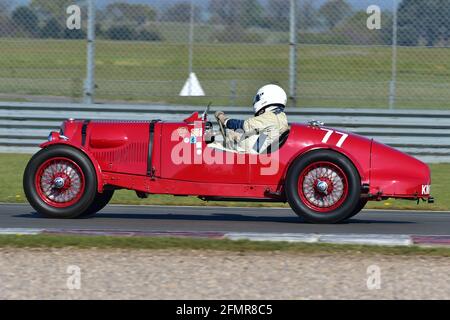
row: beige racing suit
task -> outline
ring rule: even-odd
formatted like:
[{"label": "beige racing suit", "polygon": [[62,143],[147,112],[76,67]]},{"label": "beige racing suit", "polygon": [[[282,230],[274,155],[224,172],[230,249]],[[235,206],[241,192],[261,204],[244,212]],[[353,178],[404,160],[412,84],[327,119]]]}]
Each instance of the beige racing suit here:
[{"label": "beige racing suit", "polygon": [[229,140],[228,148],[230,148],[238,152],[255,154],[262,153],[274,142],[278,140],[281,134],[289,129],[287,118],[282,107],[276,106],[270,106],[262,114],[245,120],[229,119],[225,120],[225,126],[227,129],[227,136]]}]

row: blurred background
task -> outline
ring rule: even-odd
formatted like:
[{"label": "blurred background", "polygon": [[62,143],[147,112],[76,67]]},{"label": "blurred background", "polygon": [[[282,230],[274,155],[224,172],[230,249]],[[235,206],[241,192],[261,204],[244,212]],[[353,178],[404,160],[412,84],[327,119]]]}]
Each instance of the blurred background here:
[{"label": "blurred background", "polygon": [[[84,0],[0,0],[0,101],[119,102],[204,105],[211,101],[216,105],[237,106],[249,105],[257,87],[270,82],[280,84],[289,92],[291,105],[303,107],[320,107],[449,109],[450,105],[450,0],[185,0],[136,0],[132,1]],[[73,4],[79,5],[82,15],[80,31],[66,28],[66,8]],[[381,8],[381,29],[370,30],[366,20],[373,14],[366,11],[371,4]],[[89,21],[94,28],[95,38],[89,56],[87,41]],[[189,82],[188,98],[179,96],[192,72],[199,81]],[[91,1],[96,15],[87,15]]]}]

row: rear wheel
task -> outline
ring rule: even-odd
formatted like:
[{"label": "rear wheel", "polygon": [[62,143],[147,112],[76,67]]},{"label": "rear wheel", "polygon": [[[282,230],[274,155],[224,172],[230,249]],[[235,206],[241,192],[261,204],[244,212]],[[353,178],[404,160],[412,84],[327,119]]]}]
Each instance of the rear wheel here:
[{"label": "rear wheel", "polygon": [[104,190],[103,193],[97,193],[93,202],[86,211],[81,214],[80,217],[87,218],[91,217],[92,216],[96,213],[104,208],[109,202],[113,196],[114,194],[114,190]]},{"label": "rear wheel", "polygon": [[48,218],[74,218],[79,216],[89,208],[95,199],[97,188],[97,183],[96,172],[90,160],[80,151],[72,147],[60,145],[56,145],[41,150],[32,157],[25,170],[23,180],[23,186],[27,199],[33,208],[40,214]]},{"label": "rear wheel", "polygon": [[319,223],[336,223],[344,220],[358,208],[361,190],[359,174],[350,160],[344,156],[336,152],[329,150],[320,150],[311,152],[298,158],[291,166],[288,172],[285,186],[287,199],[291,207],[297,214],[308,222]]}]

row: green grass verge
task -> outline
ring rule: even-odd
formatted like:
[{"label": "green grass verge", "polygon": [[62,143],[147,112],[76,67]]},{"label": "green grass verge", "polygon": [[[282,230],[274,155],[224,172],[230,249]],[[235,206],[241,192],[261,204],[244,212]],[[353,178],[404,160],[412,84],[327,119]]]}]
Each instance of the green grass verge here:
[{"label": "green grass verge", "polygon": [[124,249],[151,249],[155,250],[166,249],[195,250],[234,251],[236,252],[277,251],[299,253],[319,253],[340,254],[344,253],[355,254],[368,254],[409,255],[434,256],[439,256],[450,257],[450,248],[442,247],[422,247],[414,246],[404,247],[398,246],[394,247],[380,246],[356,245],[316,244],[282,242],[256,241],[241,240],[237,241],[222,239],[181,238],[165,237],[131,237],[109,236],[78,236],[56,235],[0,235],[0,248],[57,248],[70,247],[82,249],[96,248],[103,249],[119,248]]},{"label": "green grass verge", "polygon": [[[276,82],[287,87],[288,81],[289,46],[285,44],[274,44],[266,45],[197,43],[194,48],[194,69],[207,95],[203,98],[182,98],[177,97],[187,77],[188,67],[188,47],[186,43],[109,41],[99,40],[96,44],[96,83],[98,87],[96,95],[98,99],[157,103],[198,104],[204,105],[211,99],[215,105],[249,105],[255,89],[269,82]],[[298,45],[298,106],[346,107],[364,107],[387,108],[390,82],[391,76],[391,47],[375,46]],[[85,72],[85,41],[65,40],[0,39],[1,52],[0,59],[0,93],[19,95],[48,95],[81,98]],[[450,108],[450,48],[398,48],[397,102],[397,108]],[[231,91],[235,91],[236,99],[231,98]]]},{"label": "green grass verge", "polygon": [[[447,195],[447,186],[450,185],[450,164],[430,164],[432,175],[432,193],[436,200],[436,204],[418,203],[411,201],[390,199],[382,202],[369,202],[366,208],[377,209],[400,209],[423,210],[450,210],[450,199]],[[30,155],[22,154],[0,154],[0,175],[2,182],[0,185],[0,202],[15,203],[22,203],[26,201],[23,191],[22,184],[22,176]],[[205,206],[209,205],[259,207],[288,207],[288,204],[266,203],[236,202],[205,202],[195,197],[176,197],[169,195],[152,195],[147,199],[138,199],[133,191],[127,190],[118,190],[115,194],[111,202],[113,204],[152,205],[188,205]]]}]

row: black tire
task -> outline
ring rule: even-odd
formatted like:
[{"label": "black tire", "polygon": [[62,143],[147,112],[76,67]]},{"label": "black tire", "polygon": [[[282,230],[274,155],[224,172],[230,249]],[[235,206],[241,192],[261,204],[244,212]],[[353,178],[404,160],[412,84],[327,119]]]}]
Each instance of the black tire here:
[{"label": "black tire", "polygon": [[[25,194],[27,199],[33,208],[42,216],[48,218],[75,218],[79,216],[89,208],[93,202],[95,198],[97,190],[97,181],[96,172],[89,158],[80,151],[70,146],[56,145],[41,150],[32,157],[25,170],[23,178],[23,185]],[[80,190],[79,197],[76,202],[65,207],[57,207],[44,201],[44,196],[40,196],[36,186],[35,180],[40,166],[54,158],[64,158],[70,160],[79,167],[84,177],[83,181],[84,191]]]},{"label": "black tire", "polygon": [[[295,213],[309,222],[314,223],[337,223],[346,219],[350,213],[354,212],[359,204],[359,200],[361,195],[361,186],[359,174],[353,164],[348,158],[337,152],[329,150],[320,150],[316,151],[312,151],[296,159],[290,167],[287,174],[285,185],[286,195],[288,202]],[[347,183],[342,185],[347,185],[346,193],[343,192],[334,205],[335,209],[330,207],[322,210],[330,210],[326,212],[316,209],[312,203],[305,203],[299,194],[299,180],[304,171],[313,166],[321,163],[326,163],[334,168],[345,178]],[[301,191],[304,194],[303,188]]]},{"label": "black tire", "polygon": [[91,217],[104,208],[109,202],[113,196],[114,194],[114,190],[104,190],[102,194],[97,192],[95,198],[93,202],[86,211],[82,213],[79,217],[82,218],[87,218]]},{"label": "black tire", "polygon": [[349,219],[353,217],[359,213],[364,208],[368,201],[368,199],[366,198],[360,198],[358,206],[356,207],[354,211],[350,213],[348,217],[345,219]]}]

